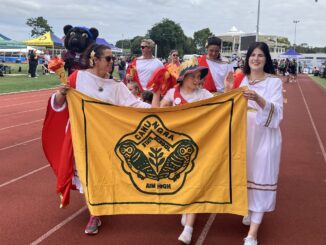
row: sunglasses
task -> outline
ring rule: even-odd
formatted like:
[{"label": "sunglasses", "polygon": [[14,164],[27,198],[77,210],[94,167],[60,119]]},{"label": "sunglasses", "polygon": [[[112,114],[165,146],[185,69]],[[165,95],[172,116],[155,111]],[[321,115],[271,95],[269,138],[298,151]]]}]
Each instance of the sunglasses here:
[{"label": "sunglasses", "polygon": [[141,46],[141,49],[145,49],[147,47],[148,48],[150,46]]},{"label": "sunglasses", "polygon": [[115,57],[113,56],[105,56],[100,58],[105,58],[107,62],[115,61]]}]

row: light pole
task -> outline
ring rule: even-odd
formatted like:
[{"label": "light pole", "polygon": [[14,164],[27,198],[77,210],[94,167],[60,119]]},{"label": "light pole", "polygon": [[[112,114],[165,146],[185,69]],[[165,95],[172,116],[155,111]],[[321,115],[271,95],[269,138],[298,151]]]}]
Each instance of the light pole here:
[{"label": "light pole", "polygon": [[260,13],[260,0],[258,0],[258,6],[257,19],[256,34],[256,42],[260,41],[259,40],[259,27]]},{"label": "light pole", "polygon": [[295,25],[294,39],[294,49],[295,51],[296,39],[296,27],[297,23],[301,22],[298,20],[293,20],[293,22]]},{"label": "light pole", "polygon": [[122,55],[123,55],[124,41],[124,34],[122,34]]}]

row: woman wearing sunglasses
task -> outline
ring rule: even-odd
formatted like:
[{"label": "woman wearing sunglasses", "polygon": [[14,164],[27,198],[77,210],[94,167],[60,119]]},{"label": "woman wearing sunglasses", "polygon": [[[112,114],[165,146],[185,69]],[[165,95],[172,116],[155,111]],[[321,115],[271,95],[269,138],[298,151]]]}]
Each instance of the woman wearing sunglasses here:
[{"label": "woman wearing sunglasses", "polygon": [[179,55],[178,50],[171,50],[169,54],[168,60],[168,64],[173,64],[177,66],[180,66]]},{"label": "woman wearing sunglasses", "polygon": [[153,51],[154,51],[155,45],[154,41],[150,39],[145,39],[141,41],[140,49],[141,47],[142,56],[135,59],[132,62],[128,68],[126,78],[127,82],[132,81],[134,81],[138,83],[141,90],[141,91],[146,90],[146,87],[151,77],[157,69],[163,67],[163,63],[152,55]]},{"label": "woman wearing sunglasses", "polygon": [[[111,49],[104,45],[92,44],[85,52],[83,61],[87,69],[76,71],[69,76],[69,84],[60,86],[57,92],[51,96],[44,124],[42,137],[45,154],[47,156],[51,166],[60,166],[59,170],[55,170],[57,177],[57,192],[62,197],[61,206],[69,204],[69,193],[70,189],[77,189],[81,194],[83,191],[74,162],[71,139],[68,110],[66,104],[66,96],[68,88],[73,88],[82,93],[94,98],[117,105],[144,108],[150,108],[151,105],[135,98],[130,92],[124,83],[110,79],[110,73],[112,70],[114,60]],[[93,235],[98,233],[98,228],[101,224],[99,217],[91,215],[85,230],[85,234]],[[45,136],[51,143],[50,148],[59,147],[58,154],[60,158],[59,164],[53,164],[49,158],[49,154],[53,154],[44,144]],[[58,131],[54,133],[52,131],[53,138],[49,137],[48,130]],[[154,102],[157,97],[159,102],[159,94],[154,94]],[[64,118],[59,122],[54,120],[59,117]],[[70,148],[63,150],[60,148]],[[63,139],[61,143],[59,139]]]}]

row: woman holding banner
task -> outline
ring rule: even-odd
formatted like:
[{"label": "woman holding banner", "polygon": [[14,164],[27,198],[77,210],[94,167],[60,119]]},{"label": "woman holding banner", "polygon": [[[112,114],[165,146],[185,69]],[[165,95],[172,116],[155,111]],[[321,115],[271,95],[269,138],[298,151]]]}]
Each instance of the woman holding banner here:
[{"label": "woman holding banner", "polygon": [[[61,197],[61,206],[66,206],[69,202],[69,195],[70,189],[78,189],[82,194],[83,191],[74,162],[71,139],[68,110],[66,103],[66,96],[68,88],[73,88],[82,93],[94,98],[117,105],[144,108],[151,108],[150,104],[143,102],[132,95],[124,83],[115,81],[109,77],[112,67],[114,58],[111,49],[104,45],[92,44],[85,52],[83,61],[88,69],[76,71],[69,76],[69,83],[61,85],[56,93],[52,95],[50,99],[46,116],[44,123],[42,136],[43,146],[46,155],[57,176],[57,191]],[[98,228],[101,224],[99,217],[91,215],[85,230],[85,234],[93,235],[98,233]],[[154,93],[153,101],[159,101],[159,94]],[[56,147],[58,152],[54,152]],[[59,126],[59,122],[63,122]],[[59,139],[63,139],[61,143]]]},{"label": "woman holding banner", "polygon": [[[253,245],[257,244],[257,234],[265,212],[270,212],[275,209],[277,185],[280,162],[282,137],[281,139],[280,123],[283,117],[283,107],[282,82],[278,77],[274,76],[275,72],[267,44],[263,42],[256,42],[249,46],[247,53],[243,73],[238,75],[241,77],[240,83],[236,84],[237,77],[234,82],[234,87],[245,86],[250,88],[242,93],[248,101],[247,128],[247,178],[249,213],[243,220],[243,224],[250,226],[248,234],[244,241],[244,245]],[[233,76],[229,75],[225,82],[229,89],[232,84]]]}]

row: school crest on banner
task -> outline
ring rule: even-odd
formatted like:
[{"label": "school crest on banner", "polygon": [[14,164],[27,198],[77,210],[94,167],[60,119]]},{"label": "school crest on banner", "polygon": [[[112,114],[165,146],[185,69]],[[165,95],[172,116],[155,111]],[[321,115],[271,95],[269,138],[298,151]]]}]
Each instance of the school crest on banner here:
[{"label": "school crest on banner", "polygon": [[246,124],[247,102],[242,95],[243,87],[228,93],[206,100],[174,107],[146,109],[123,107],[117,106],[90,98],[74,90],[69,91],[68,100],[72,137],[77,170],[84,190],[89,210],[94,215],[125,214],[227,213],[245,215],[247,211],[246,160]]},{"label": "school crest on banner", "polygon": [[115,147],[115,151],[122,163],[123,170],[128,174],[135,187],[140,191],[147,194],[162,195],[173,194],[180,190],[185,182],[186,175],[191,172],[194,167],[198,149],[196,143],[187,135],[169,130],[164,124],[160,118],[154,115],[149,115],[142,120],[134,132],[123,137]]}]

